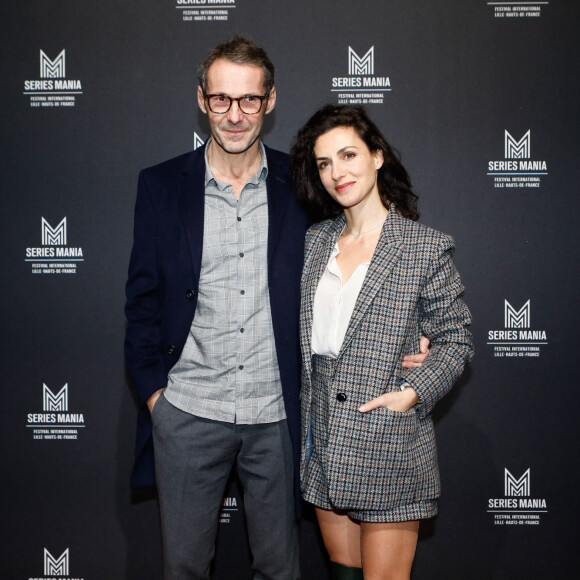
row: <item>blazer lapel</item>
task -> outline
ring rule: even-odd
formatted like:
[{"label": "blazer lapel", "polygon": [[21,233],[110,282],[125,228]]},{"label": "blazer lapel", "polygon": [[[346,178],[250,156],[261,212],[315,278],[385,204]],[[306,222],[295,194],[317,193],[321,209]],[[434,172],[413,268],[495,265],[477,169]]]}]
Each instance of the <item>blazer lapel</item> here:
[{"label": "blazer lapel", "polygon": [[402,254],[401,217],[392,206],[382,229],[380,237],[354,308],[338,357],[340,358],[355,334],[365,314],[377,293],[384,284],[390,272],[400,259]]},{"label": "blazer lapel", "polygon": [[270,269],[274,256],[276,247],[281,233],[289,202],[293,192],[287,191],[290,186],[286,174],[280,170],[272,155],[269,155],[269,149],[265,147],[268,166],[268,174],[266,182],[267,186],[268,212],[268,243],[267,258],[269,269]]},{"label": "blazer lapel", "polygon": [[203,244],[205,189],[205,163],[204,156],[205,146],[201,146],[193,152],[181,175],[179,198],[180,217],[186,234],[189,246],[194,279],[198,281],[200,276]]},{"label": "blazer lapel", "polygon": [[303,270],[302,285],[301,322],[303,326],[301,333],[301,345],[304,364],[309,376],[311,372],[311,351],[313,312],[314,298],[320,280],[328,263],[334,247],[344,227],[345,219],[342,215],[320,230],[308,249]]}]

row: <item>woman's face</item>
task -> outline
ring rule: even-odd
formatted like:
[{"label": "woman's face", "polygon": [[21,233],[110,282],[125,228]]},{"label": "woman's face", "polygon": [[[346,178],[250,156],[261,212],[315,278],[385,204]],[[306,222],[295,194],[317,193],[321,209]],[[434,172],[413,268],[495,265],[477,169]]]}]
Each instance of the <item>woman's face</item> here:
[{"label": "woman's face", "polygon": [[314,153],[321,181],[327,192],[344,208],[352,208],[375,197],[380,200],[377,184],[377,172],[383,163],[383,156],[381,151],[371,152],[363,141],[352,127],[337,127],[321,135],[316,141],[314,147]]}]

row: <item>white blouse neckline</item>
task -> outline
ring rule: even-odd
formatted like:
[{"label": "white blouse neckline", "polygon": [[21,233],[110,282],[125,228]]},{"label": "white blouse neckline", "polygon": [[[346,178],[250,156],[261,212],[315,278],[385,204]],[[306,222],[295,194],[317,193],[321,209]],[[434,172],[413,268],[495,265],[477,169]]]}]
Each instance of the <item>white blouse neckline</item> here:
[{"label": "white blouse neckline", "polygon": [[340,252],[339,246],[336,242],[320,281],[314,299],[312,337],[312,353],[336,358],[342,345],[344,338],[370,263],[366,262],[360,263],[344,285],[342,273],[336,259]]}]

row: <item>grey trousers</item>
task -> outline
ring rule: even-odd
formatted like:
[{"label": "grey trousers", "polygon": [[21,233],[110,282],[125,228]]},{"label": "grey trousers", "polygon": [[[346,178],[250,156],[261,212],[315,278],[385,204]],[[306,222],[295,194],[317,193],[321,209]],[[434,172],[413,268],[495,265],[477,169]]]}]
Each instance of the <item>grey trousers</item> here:
[{"label": "grey trousers", "polygon": [[219,513],[228,477],[235,464],[242,485],[244,505],[255,580],[294,580],[299,578],[298,544],[294,505],[292,450],[286,421],[253,425],[239,425],[196,417],[173,406],[161,395],[152,412],[156,473],[161,515],[164,561],[164,580],[205,580],[210,578],[210,567],[214,555]]}]

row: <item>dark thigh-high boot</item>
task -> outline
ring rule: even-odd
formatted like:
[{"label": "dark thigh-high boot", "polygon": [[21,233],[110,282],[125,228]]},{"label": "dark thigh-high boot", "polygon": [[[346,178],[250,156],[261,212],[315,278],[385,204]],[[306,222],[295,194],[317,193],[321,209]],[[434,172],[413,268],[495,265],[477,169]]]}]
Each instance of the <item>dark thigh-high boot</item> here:
[{"label": "dark thigh-high boot", "polygon": [[336,563],[331,561],[330,564],[331,576],[332,580],[363,580],[363,572],[362,568],[349,566]]}]

